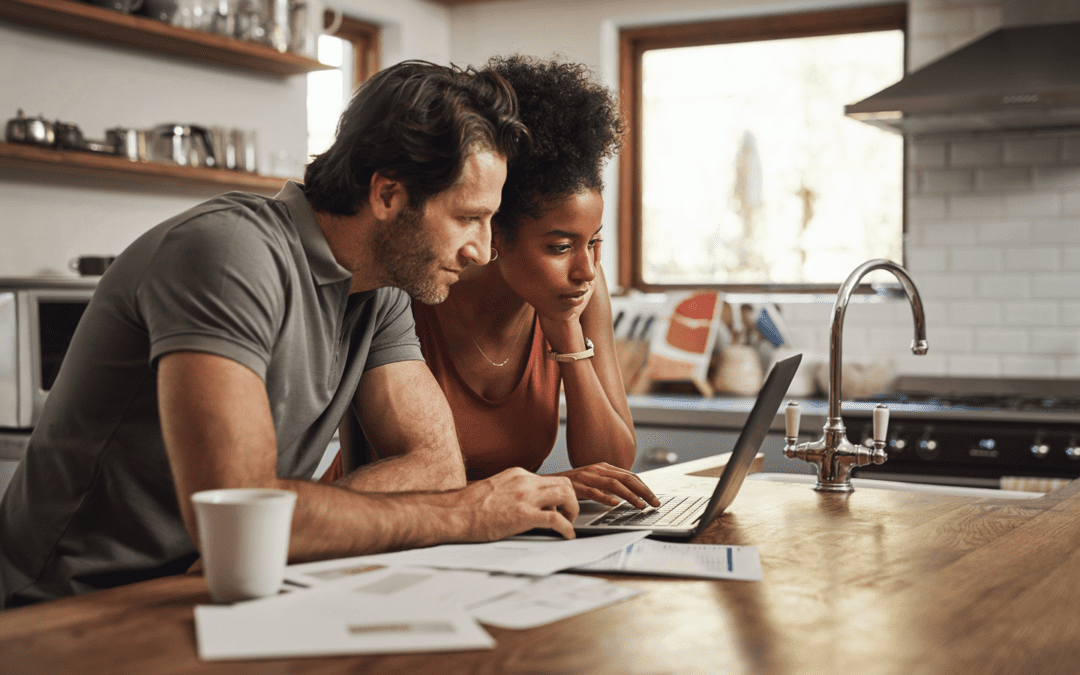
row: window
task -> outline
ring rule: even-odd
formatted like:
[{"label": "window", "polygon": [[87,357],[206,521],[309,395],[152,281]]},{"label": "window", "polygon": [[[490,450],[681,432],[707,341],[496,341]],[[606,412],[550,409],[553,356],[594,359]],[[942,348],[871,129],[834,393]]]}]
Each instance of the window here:
[{"label": "window", "polygon": [[694,24],[628,29],[621,32],[621,86],[631,130],[620,164],[620,255],[619,285],[652,290],[709,286],[735,290],[834,290],[857,265],[872,257],[903,261],[903,138],[845,117],[843,107],[898,81],[903,76],[905,5],[897,5]]},{"label": "window", "polygon": [[332,35],[320,35],[318,46],[318,61],[335,67],[331,70],[315,71],[308,74],[307,114],[308,122],[308,140],[307,149],[309,157],[323,152],[330,146],[335,136],[337,122],[355,87],[379,70],[379,30],[377,26],[348,17],[342,17],[339,25]]}]

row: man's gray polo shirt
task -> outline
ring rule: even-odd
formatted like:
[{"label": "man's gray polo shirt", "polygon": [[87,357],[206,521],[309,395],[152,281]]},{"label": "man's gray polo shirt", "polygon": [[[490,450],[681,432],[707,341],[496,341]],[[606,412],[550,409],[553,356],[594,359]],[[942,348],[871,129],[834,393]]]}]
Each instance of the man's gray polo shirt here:
[{"label": "man's gray polo shirt", "polygon": [[21,602],[57,597],[183,571],[198,555],[182,524],[158,418],[155,368],[158,357],[177,350],[208,352],[230,358],[257,373],[265,381],[276,431],[279,477],[311,478],[366,369],[398,361],[422,359],[407,295],[390,287],[349,296],[350,273],[336,262],[299,185],[290,183],[274,198],[233,192],[214,198],[151,229],[123,252],[104,276],[80,324],[22,462],[0,506],[0,603]]}]

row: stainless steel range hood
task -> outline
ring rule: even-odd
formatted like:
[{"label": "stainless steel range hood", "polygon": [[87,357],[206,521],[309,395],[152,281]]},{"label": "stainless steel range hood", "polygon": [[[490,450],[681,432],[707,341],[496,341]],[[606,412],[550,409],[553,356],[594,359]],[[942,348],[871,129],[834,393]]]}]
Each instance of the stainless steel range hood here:
[{"label": "stainless steel range hood", "polygon": [[966,131],[992,131],[1043,128],[1080,127],[1080,22],[1075,22],[1003,27],[909,74],[899,82],[859,102],[844,107],[848,116],[891,131],[908,134]]}]

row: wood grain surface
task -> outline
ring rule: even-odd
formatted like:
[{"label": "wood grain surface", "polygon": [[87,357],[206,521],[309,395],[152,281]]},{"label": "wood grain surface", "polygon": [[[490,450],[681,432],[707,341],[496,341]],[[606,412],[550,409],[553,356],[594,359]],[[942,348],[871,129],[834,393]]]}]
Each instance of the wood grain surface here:
[{"label": "wood grain surface", "polygon": [[606,577],[647,591],[645,596],[526,632],[489,629],[499,645],[493,650],[451,654],[339,657],[203,663],[196,655],[192,606],[210,602],[201,576],[187,574],[0,613],[0,670],[4,673],[479,673],[654,675],[692,673],[905,673],[1077,673],[1080,666],[1080,483],[1076,482],[1037,500],[1023,501],[969,498],[863,489],[847,495],[815,493],[807,485],[747,482],[732,508],[699,538],[699,542],[757,546],[763,566],[763,582],[710,581],[624,576]]}]

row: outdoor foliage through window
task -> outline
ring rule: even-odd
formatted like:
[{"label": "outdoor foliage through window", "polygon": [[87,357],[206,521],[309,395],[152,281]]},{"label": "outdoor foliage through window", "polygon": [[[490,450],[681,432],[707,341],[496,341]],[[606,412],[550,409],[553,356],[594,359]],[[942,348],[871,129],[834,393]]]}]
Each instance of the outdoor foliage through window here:
[{"label": "outdoor foliage through window", "polygon": [[816,284],[841,282],[860,262],[879,257],[902,262],[902,137],[844,117],[843,108],[899,80],[903,73],[904,34],[900,30],[875,32],[651,50],[644,52],[641,65],[642,277],[646,284]]}]

